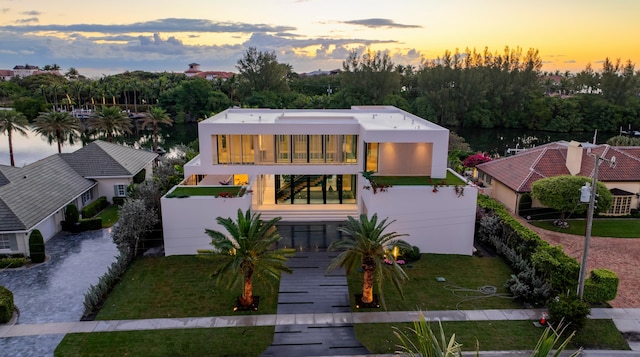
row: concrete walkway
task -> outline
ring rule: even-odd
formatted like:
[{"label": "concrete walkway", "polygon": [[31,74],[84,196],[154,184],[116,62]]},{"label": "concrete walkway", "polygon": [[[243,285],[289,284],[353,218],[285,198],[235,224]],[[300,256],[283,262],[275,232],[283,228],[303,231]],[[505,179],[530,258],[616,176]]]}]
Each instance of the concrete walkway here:
[{"label": "concrete walkway", "polygon": [[343,268],[327,272],[327,266],[338,253],[299,251],[286,262],[292,270],[292,274],[281,274],[278,302],[277,317],[288,316],[292,323],[276,325],[273,343],[263,352],[262,357],[281,356],[319,356],[342,355],[361,355],[369,353],[356,338],[352,321],[344,314],[350,312],[350,302],[346,276]]},{"label": "concrete walkway", "polygon": [[[86,321],[54,323],[5,325],[0,326],[0,338],[23,336],[35,336],[59,334],[166,329],[205,328],[213,328],[247,326],[265,326],[324,325],[366,323],[391,323],[416,321],[419,317],[420,312],[341,312],[343,313],[255,315],[184,318],[172,318],[128,320]],[[537,320],[543,310],[537,309],[517,309],[513,310],[477,310],[455,311],[430,311],[425,314],[428,321],[488,321],[511,320]],[[590,318],[595,319],[612,319],[621,332],[640,332],[640,309],[615,309],[593,309]],[[607,351],[594,351],[584,355],[615,356],[619,355],[630,356],[640,356],[640,343],[629,343],[633,351]],[[505,357],[510,354],[500,354]]]}]

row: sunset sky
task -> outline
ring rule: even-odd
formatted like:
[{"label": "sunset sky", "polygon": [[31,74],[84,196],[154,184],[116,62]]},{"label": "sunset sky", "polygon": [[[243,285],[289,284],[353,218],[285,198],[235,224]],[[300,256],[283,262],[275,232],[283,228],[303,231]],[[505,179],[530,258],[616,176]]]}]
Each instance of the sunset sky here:
[{"label": "sunset sky", "polygon": [[538,49],[544,63],[543,70],[580,71],[589,63],[598,71],[604,58],[628,60],[640,65],[640,0],[539,0],[534,2],[519,0],[399,0],[395,1],[309,0],[195,0],[173,1],[162,0],[96,1],[62,0],[0,0],[0,69],[11,69],[16,65],[35,65],[58,64],[65,71],[74,66],[81,74],[91,77],[136,70],[183,72],[192,61],[201,64],[201,70],[236,71],[235,64],[249,46],[262,51],[275,51],[279,61],[291,64],[296,72],[342,68],[342,63],[351,49],[388,50],[396,64],[419,65],[422,58],[431,59],[438,57],[446,50],[485,49],[502,52],[505,46]]}]

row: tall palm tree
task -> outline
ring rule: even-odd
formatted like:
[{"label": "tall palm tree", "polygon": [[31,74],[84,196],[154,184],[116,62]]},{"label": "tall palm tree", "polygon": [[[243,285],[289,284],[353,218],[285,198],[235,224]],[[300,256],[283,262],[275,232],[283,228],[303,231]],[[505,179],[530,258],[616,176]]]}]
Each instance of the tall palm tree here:
[{"label": "tall palm tree", "polygon": [[119,107],[115,106],[110,107],[102,106],[102,108],[96,111],[87,121],[87,130],[105,134],[110,142],[113,142],[113,137],[115,136],[132,133],[132,126],[130,118],[126,114],[121,111]]},{"label": "tall palm tree", "polygon": [[330,270],[340,267],[344,267],[348,275],[354,268],[361,267],[363,271],[363,286],[361,302],[365,304],[372,304],[374,300],[373,295],[374,283],[377,283],[380,296],[380,300],[386,309],[382,287],[384,281],[389,279],[402,295],[401,283],[408,278],[405,272],[396,262],[392,254],[393,247],[410,248],[410,244],[396,238],[407,235],[394,232],[385,232],[389,225],[395,221],[387,222],[386,218],[378,222],[377,214],[373,214],[370,220],[366,214],[361,214],[358,220],[350,216],[343,226],[337,229],[346,235],[335,241],[329,246],[329,250],[337,250],[342,252],[333,259],[328,268]]},{"label": "tall palm tree", "polygon": [[243,280],[242,294],[239,300],[239,309],[253,309],[253,277],[260,277],[271,278],[273,282],[278,280],[281,272],[291,273],[291,269],[284,265],[288,257],[295,252],[291,249],[272,250],[272,246],[281,239],[274,225],[281,219],[278,217],[266,222],[260,220],[260,214],[253,214],[248,209],[245,214],[239,208],[236,222],[230,218],[217,217],[216,222],[226,229],[226,233],[205,228],[205,232],[212,238],[211,245],[215,248],[210,251],[199,251],[199,253],[212,258],[217,264],[217,270],[215,274],[218,284],[229,277],[228,287],[232,287],[242,276]]},{"label": "tall palm tree", "polygon": [[12,134],[14,131],[24,136],[27,136],[28,124],[29,124],[27,118],[21,113],[16,111],[10,110],[0,110],[0,133],[6,133],[8,138],[9,146],[10,162],[11,166],[15,166],[13,148]]},{"label": "tall palm tree", "polygon": [[48,111],[40,113],[33,123],[34,131],[47,138],[47,139],[50,144],[55,140],[57,142],[58,152],[60,154],[63,143],[68,142],[72,145],[79,137],[82,130],[82,127],[79,119],[74,117],[67,112]]},{"label": "tall palm tree", "polygon": [[157,153],[158,145],[158,125],[163,124],[171,126],[173,122],[168,113],[166,113],[164,109],[157,107],[151,107],[148,112],[146,112],[143,120],[141,123],[141,127],[144,128],[149,125],[152,125],[153,131],[153,151]]}]

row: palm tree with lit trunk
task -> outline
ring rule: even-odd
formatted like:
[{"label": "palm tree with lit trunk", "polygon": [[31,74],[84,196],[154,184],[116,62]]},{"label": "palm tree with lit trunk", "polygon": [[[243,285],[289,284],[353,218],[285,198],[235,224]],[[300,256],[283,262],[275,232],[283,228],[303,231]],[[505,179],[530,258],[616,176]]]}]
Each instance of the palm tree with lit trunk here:
[{"label": "palm tree with lit trunk", "polygon": [[361,214],[358,220],[350,216],[343,226],[337,229],[345,234],[329,246],[329,250],[340,251],[339,255],[333,259],[328,268],[330,270],[340,267],[344,267],[348,275],[354,268],[360,267],[363,271],[363,285],[361,302],[365,305],[374,303],[374,297],[373,293],[375,282],[380,296],[380,301],[385,308],[383,289],[383,282],[390,280],[404,299],[401,285],[408,277],[400,265],[396,263],[393,251],[394,247],[403,248],[410,248],[410,244],[396,238],[407,235],[394,232],[385,232],[389,225],[395,221],[388,222],[384,219],[378,222],[377,214],[373,214],[369,220],[366,214]]},{"label": "palm tree with lit trunk", "polygon": [[141,127],[144,128],[151,124],[153,131],[153,152],[157,153],[158,147],[158,125],[162,124],[171,126],[173,122],[170,118],[168,113],[167,113],[161,108],[155,107],[151,107],[147,113],[146,111],[144,118],[141,123]]},{"label": "palm tree with lit trunk", "polygon": [[282,218],[278,217],[268,221],[262,221],[259,214],[252,214],[249,209],[243,214],[242,210],[238,208],[237,219],[219,217],[215,220],[227,231],[223,232],[209,229],[204,230],[211,238],[211,244],[215,249],[207,251],[198,251],[201,256],[212,258],[216,265],[217,270],[214,274],[218,284],[228,278],[228,289],[241,279],[243,283],[242,294],[239,300],[238,309],[258,309],[254,306],[253,281],[256,277],[270,278],[271,281],[278,281],[282,272],[291,273],[291,269],[285,265],[287,258],[295,252],[291,249],[274,250],[275,245],[281,238],[274,225]]},{"label": "palm tree with lit trunk", "polygon": [[7,137],[8,137],[9,147],[10,162],[11,166],[15,166],[13,150],[13,145],[12,134],[14,131],[24,136],[27,136],[28,124],[29,126],[28,120],[22,113],[12,110],[0,110],[0,133],[6,133]]},{"label": "palm tree with lit trunk", "polygon": [[67,142],[72,145],[80,136],[82,129],[79,119],[74,117],[67,112],[47,111],[49,112],[42,112],[35,120],[33,124],[34,131],[46,138],[50,144],[54,141],[57,141],[58,153],[62,152],[61,150],[63,143]]},{"label": "palm tree with lit trunk", "polygon": [[102,106],[102,108],[96,111],[87,121],[87,129],[92,132],[105,134],[107,137],[109,142],[113,142],[113,137],[116,136],[132,133],[132,128],[131,119],[116,106],[106,107],[108,106]]}]

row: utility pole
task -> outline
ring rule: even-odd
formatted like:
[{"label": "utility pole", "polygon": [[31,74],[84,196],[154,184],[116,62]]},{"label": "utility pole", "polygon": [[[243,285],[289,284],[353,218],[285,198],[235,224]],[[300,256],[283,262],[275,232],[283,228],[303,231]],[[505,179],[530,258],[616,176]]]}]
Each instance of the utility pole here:
[{"label": "utility pole", "polygon": [[[609,162],[611,168],[615,167],[616,158],[613,156],[609,159],[604,158],[597,154],[592,154],[589,147],[586,154],[595,158],[594,170],[589,200],[589,207],[588,207],[584,248],[583,253],[579,276],[577,295],[580,300],[583,300],[584,288],[588,255],[590,238],[591,238],[593,217],[596,198],[598,174],[599,166],[602,160]],[[583,189],[588,186],[587,182],[583,188]],[[583,201],[583,197],[581,195],[581,201]]]}]

